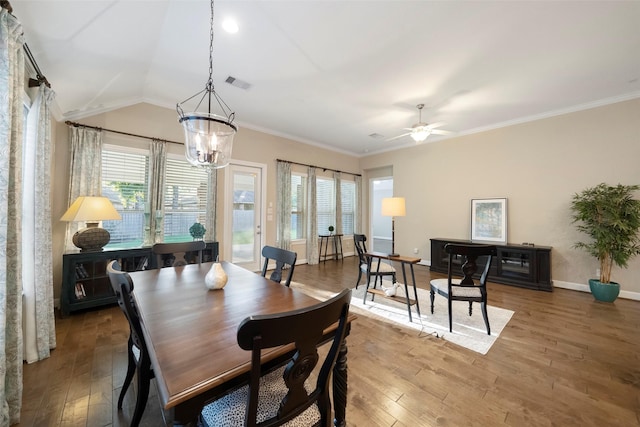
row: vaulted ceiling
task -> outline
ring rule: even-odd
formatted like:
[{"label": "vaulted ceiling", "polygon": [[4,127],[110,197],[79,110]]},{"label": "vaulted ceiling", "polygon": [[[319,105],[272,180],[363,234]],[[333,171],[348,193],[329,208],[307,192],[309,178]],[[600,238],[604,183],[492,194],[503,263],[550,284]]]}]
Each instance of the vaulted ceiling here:
[{"label": "vaulted ceiling", "polygon": [[[409,136],[386,142],[418,121],[417,104],[423,103],[422,121],[444,123],[440,128],[462,135],[640,96],[640,1],[409,1],[219,0],[215,2],[214,81],[216,90],[235,112],[239,128],[248,127],[358,155],[416,144]],[[56,93],[58,119],[77,120],[94,114],[142,102],[171,108],[204,88],[208,75],[210,2],[199,0],[70,0],[47,1],[13,0],[13,12],[22,23],[27,44]],[[220,27],[226,17],[235,17],[240,31],[231,35]],[[251,85],[245,89],[225,83],[228,75]],[[426,142],[439,140],[448,136],[430,135]]]}]

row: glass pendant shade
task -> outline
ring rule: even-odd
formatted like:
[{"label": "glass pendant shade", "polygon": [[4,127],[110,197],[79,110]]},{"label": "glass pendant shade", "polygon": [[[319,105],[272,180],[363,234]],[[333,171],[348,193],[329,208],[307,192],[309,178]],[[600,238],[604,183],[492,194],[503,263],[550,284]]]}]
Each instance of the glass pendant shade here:
[{"label": "glass pendant shade", "polygon": [[237,131],[237,127],[231,123],[224,117],[209,113],[194,112],[182,115],[179,120],[183,127],[185,138],[185,154],[187,159],[192,165],[219,168],[227,166],[231,158],[233,141],[235,135]]}]

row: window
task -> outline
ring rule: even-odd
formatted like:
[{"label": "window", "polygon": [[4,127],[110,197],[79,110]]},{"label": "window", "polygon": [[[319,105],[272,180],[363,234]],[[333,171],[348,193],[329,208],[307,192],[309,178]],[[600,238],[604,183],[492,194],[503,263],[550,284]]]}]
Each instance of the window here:
[{"label": "window", "polygon": [[341,180],[341,200],[342,222],[342,234],[347,235],[351,235],[354,233],[355,213],[356,200],[355,199],[356,194],[354,181],[347,181]]},{"label": "window", "polygon": [[306,203],[306,176],[292,173],[291,178],[291,240],[300,239],[304,239],[306,235],[305,207]]},{"label": "window", "polygon": [[164,242],[192,241],[188,228],[197,222],[204,225],[206,221],[207,193],[208,183],[208,174],[207,169],[192,167],[184,158],[180,159],[168,157],[166,163],[165,185],[163,190],[164,196]]},{"label": "window", "polygon": [[316,192],[317,214],[317,229],[319,234],[324,234],[329,233],[328,228],[330,226],[335,226],[336,209],[335,208],[335,197],[334,180],[325,178],[318,177],[316,180]]},{"label": "window", "polygon": [[119,221],[103,221],[103,227],[112,235],[108,247],[134,247],[141,246],[144,240],[145,220],[145,210],[148,200],[148,183],[147,179],[148,171],[148,156],[131,150],[123,150],[119,147],[105,146],[102,151],[102,195],[110,199],[116,209],[123,219]]}]

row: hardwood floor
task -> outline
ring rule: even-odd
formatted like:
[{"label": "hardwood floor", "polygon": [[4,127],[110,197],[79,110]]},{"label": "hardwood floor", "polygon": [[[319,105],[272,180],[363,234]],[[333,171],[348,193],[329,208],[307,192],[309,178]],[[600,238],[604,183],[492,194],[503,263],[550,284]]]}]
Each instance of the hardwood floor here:
[{"label": "hardwood floor", "polygon": [[[640,302],[620,299],[613,304],[596,303],[590,294],[560,289],[548,293],[489,283],[489,304],[515,311],[513,317],[487,355],[482,355],[436,338],[360,316],[355,322],[348,340],[349,390],[347,417],[349,426],[612,426],[640,426]],[[124,411],[117,411],[116,404],[126,369],[127,324],[118,306],[68,316],[57,321],[58,347],[47,360],[24,366],[24,387],[22,421],[18,426],[127,426],[133,411],[135,392],[128,391]],[[357,277],[357,259],[349,256],[343,261],[328,261],[315,266],[296,265],[295,281],[334,291],[353,286]],[[165,426],[153,381],[151,393],[141,426]],[[416,273],[419,286],[427,288],[431,275],[427,267],[417,266]]]}]

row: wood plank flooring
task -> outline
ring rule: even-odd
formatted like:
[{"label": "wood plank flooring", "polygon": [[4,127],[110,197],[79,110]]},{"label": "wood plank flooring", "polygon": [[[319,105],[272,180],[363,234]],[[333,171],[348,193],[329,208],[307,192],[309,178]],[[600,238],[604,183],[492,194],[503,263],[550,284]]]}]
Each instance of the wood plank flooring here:
[{"label": "wood plank flooring", "polygon": [[[348,340],[349,390],[347,413],[348,425],[365,427],[476,426],[640,426],[640,302],[620,299],[613,304],[596,303],[590,294],[558,289],[551,293],[527,290],[498,284],[489,284],[489,304],[516,311],[511,320],[488,354],[484,356],[439,339],[361,316],[355,322]],[[126,346],[128,327],[118,306],[71,315],[57,321],[58,347],[47,360],[24,366],[24,395],[21,427],[40,426],[127,426],[133,411],[136,392],[128,391],[124,410],[119,412],[116,404],[126,369]],[[316,266],[296,265],[295,281],[332,291],[355,285],[358,266],[355,256],[341,261],[329,261]],[[164,421],[153,381],[151,393],[141,426],[164,426]],[[432,275],[425,266],[417,266],[416,273],[419,286],[426,288]]]}]

